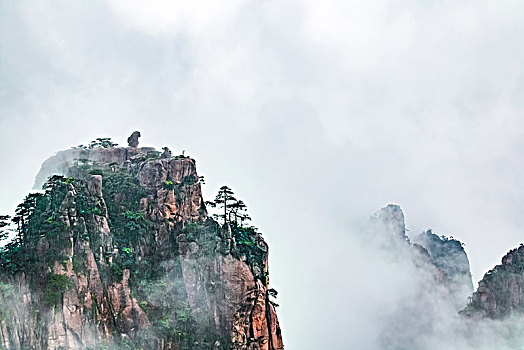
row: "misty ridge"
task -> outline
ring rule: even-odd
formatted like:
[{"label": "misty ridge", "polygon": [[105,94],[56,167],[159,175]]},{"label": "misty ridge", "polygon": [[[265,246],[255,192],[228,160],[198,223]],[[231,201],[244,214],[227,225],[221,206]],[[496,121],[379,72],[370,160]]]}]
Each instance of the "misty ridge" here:
[{"label": "misty ridge", "polygon": [[403,213],[399,205],[389,204],[372,216],[369,225],[361,231],[360,247],[374,263],[372,270],[367,270],[371,278],[379,278],[382,294],[380,298],[370,297],[368,301],[373,303],[374,315],[364,317],[378,326],[368,341],[360,342],[363,349],[521,349],[524,343],[523,291],[524,247],[512,250],[502,260],[502,264],[489,271],[479,283],[479,287],[474,293],[468,258],[461,242],[452,237],[438,236],[430,230],[408,236]]},{"label": "misty ridge", "polygon": [[424,0],[262,1],[154,0],[48,1],[6,0],[0,4],[0,349],[173,350],[320,350],[421,350],[524,349],[524,239],[522,234],[524,126],[524,2],[520,0]]},{"label": "misty ridge", "polygon": [[[99,138],[86,146],[80,145],[58,153],[44,162],[35,179],[35,188],[43,187],[43,191],[32,193],[18,206],[11,222],[9,216],[1,216],[3,246],[0,251],[0,341],[4,349],[143,349],[283,349],[283,342],[276,314],[276,290],[269,287],[268,248],[257,228],[247,224],[251,219],[243,202],[226,186],[221,187],[215,201],[204,201],[200,190],[205,180],[196,173],[195,160],[183,152],[175,157],[167,146],[161,152],[152,147],[139,147],[139,131],[128,137],[128,147],[120,147],[109,138]],[[524,339],[524,245],[509,252],[495,268],[487,273],[474,291],[469,261],[463,243],[451,237],[439,236],[430,229],[418,234],[407,230],[404,213],[399,205],[390,204],[375,213],[357,235],[351,235],[350,250],[364,265],[347,267],[351,279],[341,294],[347,297],[340,305],[342,312],[360,311],[348,318],[371,325],[368,333],[348,336],[349,346],[365,349],[521,349]]]}]

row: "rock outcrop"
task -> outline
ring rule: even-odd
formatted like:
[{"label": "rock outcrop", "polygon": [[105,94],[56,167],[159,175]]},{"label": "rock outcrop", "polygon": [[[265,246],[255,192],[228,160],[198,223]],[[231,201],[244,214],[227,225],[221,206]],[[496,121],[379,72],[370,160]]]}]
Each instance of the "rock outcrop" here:
[{"label": "rock outcrop", "polygon": [[370,220],[371,222],[371,230],[376,233],[377,232],[386,238],[391,241],[408,241],[406,234],[406,230],[404,214],[399,205],[393,204],[388,204],[386,207],[382,208],[373,215]]},{"label": "rock outcrop", "polygon": [[393,254],[402,256],[413,263],[425,276],[432,276],[432,281],[440,286],[444,286],[448,294],[441,297],[450,299],[457,310],[462,309],[472,292],[473,288],[468,257],[460,241],[443,236],[439,237],[430,230],[422,233],[411,240],[407,237],[405,219],[402,209],[397,204],[389,204],[373,215],[370,221],[370,233],[381,248],[389,251]]},{"label": "rock outcrop", "polygon": [[51,175],[62,175],[75,176],[79,175],[77,170],[88,167],[96,167],[100,165],[107,167],[111,165],[114,166],[122,166],[127,167],[135,159],[146,159],[149,155],[154,158],[159,153],[152,147],[131,148],[129,147],[114,147],[110,148],[95,148],[91,149],[79,148],[74,148],[57,152],[57,154],[47,159],[42,165],[35,178],[35,182],[33,188],[39,190]]},{"label": "rock outcrop", "polygon": [[449,287],[454,299],[457,301],[457,307],[461,307],[466,303],[473,292],[473,287],[470,269],[469,260],[461,242],[455,239],[436,235],[430,230],[428,230],[413,238],[413,241],[419,244],[425,248],[429,255],[431,263],[445,274]]},{"label": "rock outcrop", "polygon": [[139,143],[138,139],[141,137],[141,133],[139,131],[135,131],[127,138],[128,146],[134,148],[138,147]]},{"label": "rock outcrop", "polygon": [[50,175],[59,173],[47,182],[45,194],[29,196],[24,205],[28,209],[18,214],[19,236],[0,254],[0,348],[14,349],[98,349],[105,346],[113,349],[217,349],[268,350],[283,349],[280,327],[269,287],[268,248],[259,232],[230,223],[221,225],[209,217],[203,200],[195,160],[184,156],[162,156],[152,148],[112,148],[64,150],[45,162],[36,179],[37,185]]},{"label": "rock outcrop", "polygon": [[502,259],[502,263],[496,266],[484,275],[472,297],[470,303],[463,312],[467,316],[474,318],[483,318],[502,319],[512,315],[521,314],[524,312],[524,245],[521,244],[519,247],[508,252]]},{"label": "rock outcrop", "polygon": [[[371,218],[369,228],[365,237],[369,241],[373,248],[379,247],[381,253],[376,257],[398,275],[384,276],[385,283],[392,284],[392,293],[396,293],[394,305],[381,311],[377,324],[381,349],[431,349],[439,347],[428,346],[427,339],[433,339],[435,335],[440,333],[444,324],[448,324],[457,318],[459,310],[463,308],[466,300],[455,292],[455,278],[462,282],[453,269],[440,261],[439,257],[447,256],[456,258],[462,265],[465,261],[469,265],[461,244],[450,246],[446,243],[431,245],[429,240],[408,238],[404,214],[399,205],[391,204],[379,210]],[[463,276],[468,278],[471,285],[471,279],[469,271]],[[388,285],[385,284],[384,294],[389,294]],[[401,282],[402,286],[397,285],[397,277]]]}]

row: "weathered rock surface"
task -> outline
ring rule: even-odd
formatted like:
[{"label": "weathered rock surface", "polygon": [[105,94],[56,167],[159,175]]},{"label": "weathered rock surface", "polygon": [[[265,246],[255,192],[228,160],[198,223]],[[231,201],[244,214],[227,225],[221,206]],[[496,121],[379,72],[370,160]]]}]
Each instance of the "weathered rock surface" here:
[{"label": "weathered rock surface", "polygon": [[457,307],[461,307],[466,303],[473,292],[473,287],[470,269],[469,260],[461,242],[455,239],[442,236],[440,237],[429,230],[415,237],[413,241],[418,243],[427,249],[432,264],[444,273],[448,282],[450,290],[454,298],[457,302]]},{"label": "weathered rock surface", "polygon": [[[454,293],[454,274],[447,274],[453,270],[446,265],[439,264],[438,256],[455,256],[447,251],[448,245],[429,246],[422,240],[412,243],[406,234],[406,227],[404,215],[401,209],[398,205],[391,204],[380,210],[371,218],[371,222],[366,239],[370,240],[374,248],[378,246],[382,252],[379,257],[385,263],[389,265],[398,276],[388,276],[384,279],[394,285],[397,277],[402,283],[401,287],[397,284],[393,289],[395,294],[395,303],[390,310],[381,310],[378,322],[381,349],[434,349],[427,344],[427,339],[431,339],[441,332],[442,325],[447,324],[458,315],[465,302]],[[383,293],[387,295],[389,291],[386,284]]]},{"label": "weathered rock surface", "polygon": [[486,273],[483,278],[479,283],[478,289],[473,294],[471,302],[464,311],[465,315],[475,318],[482,318],[486,317],[496,319],[501,319],[515,314],[524,313],[524,244],[519,247],[508,252],[502,259],[502,263]]},{"label": "weathered rock surface", "polygon": [[136,131],[132,133],[127,140],[128,144],[129,147],[133,147],[134,148],[138,147],[139,142],[138,140],[141,135],[139,131]]},{"label": "weathered rock surface", "polygon": [[371,230],[378,233],[386,238],[390,241],[407,241],[405,221],[404,214],[399,205],[393,204],[388,204],[386,207],[382,208],[371,217]]},{"label": "weathered rock surface", "polygon": [[99,164],[107,166],[111,164],[125,165],[128,160],[138,157],[145,157],[153,152],[156,152],[154,148],[150,147],[135,148],[127,147],[114,147],[112,148],[96,148],[90,149],[74,148],[58,152],[53,156],[47,159],[42,165],[35,178],[34,189],[40,189],[50,176],[55,175],[75,175],[74,170],[80,166],[89,164],[93,166]]},{"label": "weathered rock surface", "polygon": [[268,291],[267,245],[259,233],[235,227],[223,227],[207,216],[194,160],[187,157],[162,157],[151,148],[97,148],[93,149],[75,149],[59,152],[44,163],[36,179],[36,185],[40,185],[49,175],[59,173],[79,180],[60,179],[46,195],[38,198],[22,237],[24,242],[12,258],[18,260],[16,269],[3,258],[0,289],[0,347],[11,349],[95,349],[104,344],[110,348],[179,349],[256,349],[265,350],[284,349],[277,316]]},{"label": "weathered rock surface", "polygon": [[443,298],[449,298],[453,303],[456,309],[460,310],[467,301],[473,291],[469,260],[460,241],[442,236],[438,236],[429,230],[413,238],[411,243],[406,234],[406,227],[404,215],[399,205],[390,204],[380,210],[372,216],[370,229],[373,235],[380,237],[376,240],[382,248],[391,251],[395,254],[399,254],[412,261],[422,273],[431,276],[433,281],[440,286],[444,286],[449,295],[442,295]]}]

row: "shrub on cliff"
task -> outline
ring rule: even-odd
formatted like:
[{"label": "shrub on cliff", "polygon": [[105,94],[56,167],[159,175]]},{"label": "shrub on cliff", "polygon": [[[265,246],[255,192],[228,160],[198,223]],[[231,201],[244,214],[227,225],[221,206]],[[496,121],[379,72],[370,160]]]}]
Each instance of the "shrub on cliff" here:
[{"label": "shrub on cliff", "polygon": [[56,305],[64,292],[73,286],[73,284],[68,276],[58,274],[50,273],[48,277],[48,281],[44,293],[44,301],[45,305],[50,306]]}]

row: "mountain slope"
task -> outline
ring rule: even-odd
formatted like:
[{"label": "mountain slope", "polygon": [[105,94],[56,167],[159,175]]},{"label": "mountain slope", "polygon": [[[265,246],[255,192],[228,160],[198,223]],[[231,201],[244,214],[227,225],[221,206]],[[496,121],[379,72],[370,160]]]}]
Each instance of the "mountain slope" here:
[{"label": "mountain slope", "polygon": [[439,269],[445,274],[448,281],[451,292],[457,302],[457,307],[462,307],[471,295],[473,291],[473,287],[469,261],[461,242],[455,239],[436,235],[430,229],[414,237],[413,241],[421,245],[427,250],[433,265]]},{"label": "mountain slope", "polygon": [[483,318],[502,319],[515,314],[522,314],[524,311],[524,245],[521,244],[519,247],[511,250],[502,258],[502,262],[484,275],[464,312],[468,316],[475,318]]},{"label": "mountain slope", "polygon": [[445,287],[446,294],[440,297],[451,300],[457,310],[460,310],[467,301],[473,290],[472,280],[470,270],[469,260],[461,242],[452,238],[436,235],[430,229],[414,237],[410,240],[406,234],[406,227],[404,214],[399,205],[390,204],[375,213],[371,218],[370,231],[379,247],[385,250],[391,251],[407,261],[414,263],[418,271],[426,276],[432,276],[433,283]]},{"label": "mountain slope", "polygon": [[261,235],[255,228],[246,228],[232,222],[221,225],[209,217],[204,203],[194,159],[183,156],[172,157],[170,152],[159,153],[150,148],[122,147],[64,150],[45,162],[36,180],[37,184],[52,173],[61,173],[47,181],[45,193],[30,195],[18,209],[14,221],[18,224],[17,237],[1,252],[0,317],[0,346],[10,349],[139,349],[283,349],[282,339],[274,302],[270,299],[275,293],[268,286],[268,248]]}]

